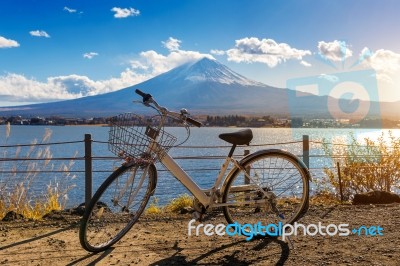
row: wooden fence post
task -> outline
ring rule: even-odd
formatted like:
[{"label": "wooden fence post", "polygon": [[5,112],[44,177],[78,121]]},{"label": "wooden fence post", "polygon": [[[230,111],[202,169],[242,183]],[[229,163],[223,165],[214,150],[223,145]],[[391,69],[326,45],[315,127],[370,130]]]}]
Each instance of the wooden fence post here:
[{"label": "wooden fence post", "polygon": [[341,204],[343,201],[343,195],[341,175],[340,166],[339,162],[337,162],[337,166],[338,178],[339,184],[340,198]]},{"label": "wooden fence post", "polygon": [[91,134],[85,134],[84,140],[85,148],[85,199],[85,208],[87,208],[92,196],[92,143]]},{"label": "wooden fence post", "polygon": [[309,167],[309,136],[307,135],[303,135],[303,161],[305,165],[306,165],[308,169]]}]

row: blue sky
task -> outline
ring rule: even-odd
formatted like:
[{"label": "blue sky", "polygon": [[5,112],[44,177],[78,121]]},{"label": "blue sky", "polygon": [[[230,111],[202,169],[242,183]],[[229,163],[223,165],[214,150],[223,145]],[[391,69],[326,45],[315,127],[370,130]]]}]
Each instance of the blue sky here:
[{"label": "blue sky", "polygon": [[[288,79],[322,75],[327,76],[340,72],[346,72],[372,68],[376,71],[380,99],[387,101],[400,100],[400,37],[398,33],[400,2],[385,0],[326,1],[230,0],[82,0],[2,0],[0,4],[0,106],[68,99],[108,92],[136,84],[186,62],[206,56],[215,58],[235,71],[252,79],[274,86],[285,87]],[[362,59],[356,67],[351,67],[362,55]]]}]

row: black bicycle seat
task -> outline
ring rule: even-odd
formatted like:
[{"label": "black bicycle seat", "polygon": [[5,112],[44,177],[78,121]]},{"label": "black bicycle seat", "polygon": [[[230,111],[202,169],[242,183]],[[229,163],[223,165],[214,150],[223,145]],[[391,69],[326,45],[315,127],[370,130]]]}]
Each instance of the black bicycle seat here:
[{"label": "black bicycle seat", "polygon": [[230,133],[224,133],[219,135],[219,138],[225,141],[234,145],[249,145],[250,143],[253,138],[252,130],[250,129],[244,129],[246,130],[242,130]]}]

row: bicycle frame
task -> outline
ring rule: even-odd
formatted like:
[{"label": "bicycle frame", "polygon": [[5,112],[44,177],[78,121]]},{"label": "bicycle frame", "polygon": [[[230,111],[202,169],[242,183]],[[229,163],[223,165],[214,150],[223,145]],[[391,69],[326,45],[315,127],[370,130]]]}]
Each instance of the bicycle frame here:
[{"label": "bicycle frame", "polygon": [[[220,185],[227,169],[229,164],[230,159],[228,156],[225,160],[224,164],[223,164],[216,180],[212,188],[205,190],[201,189],[193,180],[176,162],[169,154],[165,154],[162,158],[161,161],[166,168],[173,174],[175,178],[179,180],[199,201],[201,203],[207,208],[211,205],[213,205],[214,200],[214,195],[216,190]],[[211,192],[209,196],[205,193],[208,191]]]},{"label": "bicycle frame", "polygon": [[[201,189],[193,180],[176,162],[157,142],[159,136],[157,135],[149,145],[147,150],[148,152],[152,151],[156,152],[158,150],[159,154],[162,154],[160,161],[173,175],[177,179],[186,187],[203,206],[207,209],[213,206],[221,207],[224,206],[231,206],[233,203],[223,203],[219,202],[221,192],[224,192],[225,187],[221,183],[229,178],[238,170],[242,170],[247,179],[253,181],[253,184],[256,184],[246,170],[241,167],[240,163],[231,157],[234,149],[232,149],[230,154],[226,157],[213,186],[209,189]],[[163,126],[165,120],[168,116],[181,121],[184,116],[184,121],[189,118],[185,117],[185,113],[179,113],[170,111],[166,108],[161,106],[149,95],[150,97],[145,104],[146,106],[151,107],[158,111],[162,118],[159,129]],[[253,200],[248,203],[265,203],[266,201],[270,201],[275,197],[273,193],[266,191],[258,186],[244,184],[239,186],[232,187],[233,190],[237,192],[247,191],[255,188],[260,192],[265,195],[265,199],[261,200]],[[232,162],[234,166],[226,176],[225,174],[231,162]],[[138,93],[138,90],[135,91],[140,95],[145,96],[142,92]],[[145,174],[141,177],[144,178]]]},{"label": "bicycle frame", "polygon": [[[231,206],[233,203],[223,203],[219,202],[220,192],[224,191],[225,187],[220,184],[227,179],[237,171],[235,170],[242,170],[239,162],[238,162],[231,157],[227,156],[212,187],[208,189],[201,189],[193,180],[176,162],[169,154],[165,154],[161,159],[161,161],[166,168],[173,174],[175,178],[179,180],[199,201],[206,209],[214,207]],[[257,186],[256,188],[266,196],[266,199],[260,200],[252,200],[248,202],[260,203],[264,203],[272,198],[271,193]],[[236,191],[244,191],[251,190],[251,188],[254,188],[254,185],[245,185],[236,186],[232,188]],[[225,174],[229,166],[230,162],[232,162],[234,166],[226,176]],[[244,171],[245,176],[250,180],[253,180],[248,173]],[[215,195],[219,196],[216,199]]]}]

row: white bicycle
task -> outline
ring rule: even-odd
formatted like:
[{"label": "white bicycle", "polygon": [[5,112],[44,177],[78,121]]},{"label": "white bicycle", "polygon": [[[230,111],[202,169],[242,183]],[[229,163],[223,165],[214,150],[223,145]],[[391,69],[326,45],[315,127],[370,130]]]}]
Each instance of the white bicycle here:
[{"label": "white bicycle", "polygon": [[[294,223],[300,216],[306,212],[308,207],[310,174],[304,163],[294,155],[285,151],[277,149],[261,150],[248,155],[239,161],[233,158],[234,151],[237,145],[248,145],[253,137],[251,129],[242,130],[232,133],[219,134],[219,138],[233,145],[221,168],[213,186],[208,189],[201,189],[193,180],[174,160],[167,152],[173,146],[177,139],[172,135],[164,131],[164,125],[170,123],[171,119],[183,123],[189,131],[189,124],[200,127],[201,123],[189,117],[187,111],[183,109],[179,112],[170,111],[166,108],[158,105],[151,95],[136,89],[136,93],[143,97],[143,104],[156,110],[160,115],[153,120],[151,125],[143,121],[143,117],[128,113],[113,118],[111,122],[109,145],[110,150],[126,161],[106,179],[93,196],[82,218],[79,235],[81,246],[89,252],[100,252],[110,247],[122,238],[138,220],[145,209],[150,197],[156,189],[157,173],[155,163],[158,159],[171,174],[181,182],[194,196],[193,207],[195,211],[194,216],[200,219],[205,213],[215,208],[221,208],[228,223],[253,224],[260,222],[264,224],[275,223]],[[229,165],[232,165],[231,169],[226,175]]]}]

